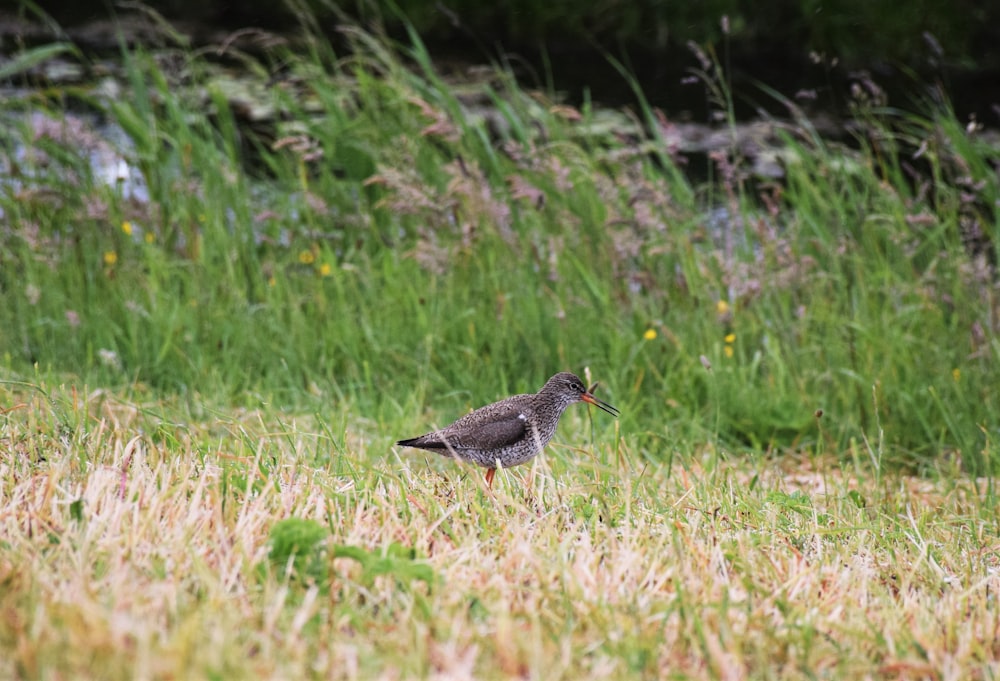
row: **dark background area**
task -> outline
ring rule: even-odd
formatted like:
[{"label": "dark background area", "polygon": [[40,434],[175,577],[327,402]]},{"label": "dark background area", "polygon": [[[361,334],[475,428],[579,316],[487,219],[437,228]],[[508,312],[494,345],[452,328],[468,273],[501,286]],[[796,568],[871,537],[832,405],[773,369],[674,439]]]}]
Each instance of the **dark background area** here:
[{"label": "dark background area", "polygon": [[846,84],[863,72],[889,92],[892,103],[906,106],[926,100],[930,87],[947,93],[960,117],[973,115],[988,125],[1000,124],[1000,2],[916,0],[906,3],[859,0],[780,0],[764,3],[736,0],[681,2],[613,0],[483,3],[466,0],[414,0],[335,3],[307,0],[299,4],[268,1],[154,0],[143,5],[50,0],[43,3],[15,2],[7,12],[0,11],[0,52],[7,52],[24,38],[26,23],[36,43],[59,27],[83,48],[113,47],[114,31],[93,28],[147,8],[161,14],[198,42],[215,42],[230,31],[253,26],[294,36],[303,14],[309,14],[332,37],[342,23],[356,22],[405,41],[407,22],[416,30],[436,58],[471,64],[503,59],[539,86],[552,85],[577,103],[587,94],[609,105],[629,103],[634,95],[607,58],[619,59],[637,78],[649,101],[673,114],[705,120],[704,89],[681,87],[681,82],[698,63],[689,44],[714,51],[730,78],[739,117],[752,116],[756,106],[776,107],[755,85],[762,82],[787,95],[808,90],[811,108],[841,114]]}]

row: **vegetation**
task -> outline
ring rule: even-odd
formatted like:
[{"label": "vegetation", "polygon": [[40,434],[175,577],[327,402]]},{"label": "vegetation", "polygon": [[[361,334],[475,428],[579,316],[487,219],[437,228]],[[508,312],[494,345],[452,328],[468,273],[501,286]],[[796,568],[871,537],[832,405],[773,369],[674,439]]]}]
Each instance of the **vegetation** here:
[{"label": "vegetation", "polygon": [[[0,463],[0,608],[0,675],[7,678],[511,678],[898,678],[989,679],[998,673],[996,489],[951,470],[935,481],[872,473],[864,464],[841,466],[828,457],[732,458],[713,448],[686,449],[673,466],[645,462],[628,434],[581,448],[556,444],[535,466],[498,474],[494,495],[486,494],[479,471],[469,473],[442,459],[394,455],[354,427],[339,433],[313,420],[266,412],[224,413],[196,422],[175,402],[158,403],[154,412],[101,390],[42,393],[17,388],[4,392],[4,456]],[[581,441],[582,415],[570,411],[562,427],[568,441]]]},{"label": "vegetation", "polygon": [[[823,142],[806,121],[773,128],[783,139],[784,182],[752,183],[740,147],[714,154],[713,182],[703,189],[688,184],[666,140],[672,125],[655,109],[639,112],[646,130],[602,125],[601,112],[531,98],[501,72],[484,89],[487,107],[441,80],[417,41],[409,52],[414,71],[382,43],[358,31],[353,55],[338,60],[320,40],[307,58],[280,52],[247,68],[282,78],[265,96],[284,121],[268,143],[240,131],[221,79],[206,80],[204,91],[171,79],[150,53],[126,53],[128,94],[98,105],[129,140],[116,149],[81,118],[60,119],[64,101],[6,104],[5,144],[10,181],[5,185],[0,280],[8,304],[0,310],[0,342],[10,374],[25,378],[67,375],[140,394],[180,393],[192,400],[306,409],[345,423],[349,413],[419,429],[425,404],[442,411],[438,421],[506,393],[536,389],[555,369],[591,370],[625,413],[620,425],[653,460],[666,458],[672,442],[712,441],[756,450],[813,447],[854,457],[878,449],[897,462],[921,468],[954,454],[974,473],[996,460],[998,362],[996,260],[997,153],[941,110],[919,119],[859,98],[859,151]],[[707,59],[703,75],[726,112],[725,90]],[[194,58],[182,78],[199,81],[201,64]],[[108,165],[129,176],[107,179]]]},{"label": "vegetation", "polygon": [[[919,116],[888,108],[874,82],[858,82],[854,145],[825,142],[803,117],[771,129],[781,143],[782,181],[756,181],[742,145],[714,154],[707,186],[689,183],[666,116],[649,106],[609,127],[604,112],[527,93],[500,69],[475,99],[437,73],[416,35],[407,49],[352,28],[350,54],[340,57],[313,31],[306,55],[272,47],[257,59],[231,51],[258,80],[255,91],[279,120],[268,140],[238,124],[243,106],[198,53],[124,50],[124,91],[111,99],[82,89],[3,99],[0,261],[2,383],[0,531],[1,673],[26,677],[455,676],[603,677],[860,675],[984,678],[996,675],[996,495],[1000,302],[996,280],[1000,151],[938,104]],[[507,393],[531,390],[560,368],[589,373],[624,416],[614,425],[576,408],[564,418],[563,441],[533,467],[499,475],[496,497],[451,461],[395,452],[390,444]],[[723,118],[733,125],[724,74],[703,54],[699,75]],[[79,101],[95,108],[124,138],[115,144],[68,108]],[[71,47],[48,46],[8,63],[7,74]]]}]

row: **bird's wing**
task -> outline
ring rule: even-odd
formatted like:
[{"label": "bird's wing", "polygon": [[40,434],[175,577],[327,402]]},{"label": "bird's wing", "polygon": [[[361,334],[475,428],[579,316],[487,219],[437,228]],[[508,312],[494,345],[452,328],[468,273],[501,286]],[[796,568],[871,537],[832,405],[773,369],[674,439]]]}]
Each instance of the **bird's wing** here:
[{"label": "bird's wing", "polygon": [[524,437],[526,429],[526,416],[522,405],[511,399],[502,401],[475,411],[463,417],[442,431],[451,446],[457,449],[499,449],[512,445]]},{"label": "bird's wing", "polygon": [[487,450],[504,448],[518,442],[525,436],[527,416],[524,410],[524,405],[515,398],[511,398],[469,413],[448,427],[413,439],[398,441],[399,445],[444,452],[450,448],[455,450],[472,449]]},{"label": "bird's wing", "polygon": [[456,448],[471,448],[485,450],[503,449],[512,445],[524,438],[526,430],[526,422],[523,415],[516,411],[501,418],[492,419],[488,422],[480,424],[473,432],[463,433],[455,444]]}]

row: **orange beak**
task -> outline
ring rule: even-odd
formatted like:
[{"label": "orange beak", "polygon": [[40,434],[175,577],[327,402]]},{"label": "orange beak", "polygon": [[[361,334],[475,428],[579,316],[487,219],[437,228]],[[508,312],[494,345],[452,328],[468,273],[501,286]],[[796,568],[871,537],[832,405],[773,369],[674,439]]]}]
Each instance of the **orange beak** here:
[{"label": "orange beak", "polygon": [[607,403],[595,397],[591,392],[587,391],[581,396],[581,400],[585,402],[596,406],[606,412],[617,418],[620,413],[618,409]]}]

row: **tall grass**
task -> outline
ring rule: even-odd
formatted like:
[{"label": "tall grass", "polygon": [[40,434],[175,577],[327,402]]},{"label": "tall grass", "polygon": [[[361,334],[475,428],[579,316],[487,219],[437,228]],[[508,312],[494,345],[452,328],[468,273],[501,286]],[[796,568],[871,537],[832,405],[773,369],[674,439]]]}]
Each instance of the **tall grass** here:
[{"label": "tall grass", "polygon": [[[784,135],[786,177],[780,186],[755,186],[738,151],[716,156],[715,184],[707,190],[687,185],[656,130],[663,117],[648,108],[639,115],[649,133],[607,134],[590,106],[578,110],[522,89],[501,70],[474,96],[440,76],[416,35],[407,47],[349,28],[350,51],[338,54],[317,34],[304,53],[271,46],[255,57],[241,54],[261,101],[279,112],[269,138],[250,133],[236,118],[226,80],[199,55],[181,51],[183,77],[141,48],[123,49],[124,92],[113,101],[74,91],[125,133],[129,142],[116,148],[77,118],[64,119],[65,95],[4,100],[2,146],[7,179],[2,190],[0,346],[6,373],[14,378],[55,377],[213,403],[270,404],[319,412],[334,421],[361,419],[381,441],[446,420],[506,392],[534,390],[556,369],[590,370],[623,414],[621,432],[644,456],[665,460],[675,448],[709,441],[737,451],[821,450],[851,457],[864,442],[881,444],[884,460],[922,468],[956,456],[974,473],[996,467],[998,344],[996,152],[939,106],[915,116],[868,104],[855,149],[824,142],[804,122]],[[89,159],[96,153],[119,154],[141,177],[148,201],[96,176]]]}]

